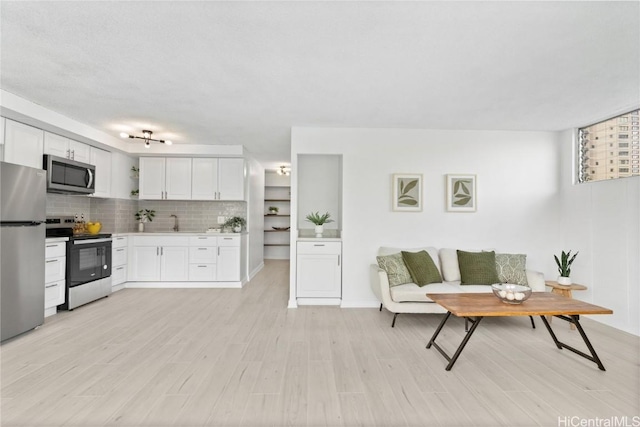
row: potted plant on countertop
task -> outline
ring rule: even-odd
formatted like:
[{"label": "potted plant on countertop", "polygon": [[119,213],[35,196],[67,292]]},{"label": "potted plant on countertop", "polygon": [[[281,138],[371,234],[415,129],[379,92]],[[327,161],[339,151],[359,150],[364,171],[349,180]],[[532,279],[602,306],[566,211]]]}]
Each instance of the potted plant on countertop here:
[{"label": "potted plant on countertop", "polygon": [[323,224],[333,222],[330,218],[329,212],[324,213],[326,214],[321,215],[317,212],[312,212],[306,216],[306,220],[314,224],[315,224],[315,229],[316,237],[322,237],[323,229]]},{"label": "potted plant on countertop", "polygon": [[268,209],[269,216],[270,215],[277,215],[279,211],[279,208],[274,206],[270,206]]},{"label": "potted plant on countertop", "polygon": [[242,227],[246,226],[246,221],[243,217],[234,216],[230,218],[223,224],[223,227],[227,228],[231,228],[234,232],[238,233],[242,231]]},{"label": "potted plant on countertop", "polygon": [[144,232],[144,223],[147,222],[152,222],[155,215],[155,210],[149,209],[141,209],[135,214],[135,218],[139,221],[138,227],[138,231],[140,232]]},{"label": "potted plant on countertop", "polygon": [[563,285],[571,285],[572,281],[570,277],[571,270],[571,266],[577,256],[579,252],[577,252],[571,257],[571,250],[566,253],[562,250],[560,260],[555,254],[554,256],[560,275],[557,280],[558,284]]}]

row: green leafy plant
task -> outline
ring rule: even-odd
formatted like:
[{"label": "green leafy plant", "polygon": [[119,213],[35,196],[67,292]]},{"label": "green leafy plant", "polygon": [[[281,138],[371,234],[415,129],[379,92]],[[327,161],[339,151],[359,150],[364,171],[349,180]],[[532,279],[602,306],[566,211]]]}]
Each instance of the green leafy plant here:
[{"label": "green leafy plant", "polygon": [[398,197],[398,205],[417,206],[418,202],[415,197],[409,195],[409,192],[416,187],[418,183],[418,179],[414,179],[407,181],[405,186],[405,182],[404,178],[399,180],[400,186],[400,194]]},{"label": "green leafy plant", "polygon": [[324,225],[322,224],[333,222],[333,220],[329,219],[330,215],[327,211],[325,214],[321,215],[317,212],[313,213],[313,212],[306,216],[306,220],[316,225]]},{"label": "green leafy plant", "polygon": [[137,197],[139,194],[139,189],[133,189],[135,190],[131,190],[130,195],[133,197]]},{"label": "green leafy plant", "polygon": [[135,215],[136,220],[140,221],[141,222],[152,222],[154,217],[155,217],[155,210],[149,209],[140,209]]},{"label": "green leafy plant", "polygon": [[246,221],[243,217],[234,216],[232,217],[227,219],[223,225],[223,227],[232,228],[232,229],[238,227],[243,227],[246,225]]},{"label": "green leafy plant", "polygon": [[571,266],[577,256],[580,252],[576,252],[572,257],[571,255],[571,251],[566,252],[562,251],[560,259],[555,254],[554,257],[561,277],[570,277],[571,270]]},{"label": "green leafy plant", "polygon": [[459,206],[465,206],[470,202],[472,198],[470,188],[472,184],[471,180],[463,179],[457,179],[454,184],[453,191],[453,197],[454,199],[453,204]]},{"label": "green leafy plant", "polygon": [[269,212],[274,213],[278,214],[277,213],[279,212],[279,208],[274,206],[271,206],[268,208]]}]

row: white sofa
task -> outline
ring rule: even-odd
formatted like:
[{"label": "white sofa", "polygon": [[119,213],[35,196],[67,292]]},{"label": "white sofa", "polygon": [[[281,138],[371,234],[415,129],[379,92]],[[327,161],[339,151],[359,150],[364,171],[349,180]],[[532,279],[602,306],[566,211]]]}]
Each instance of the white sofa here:
[{"label": "white sofa", "polygon": [[[390,287],[387,273],[376,264],[372,264],[370,268],[371,289],[381,303],[380,310],[384,307],[394,314],[392,325],[394,327],[397,315],[401,313],[446,313],[446,310],[428,298],[426,293],[491,292],[491,286],[483,285],[461,285],[461,280],[456,249],[444,248],[439,250],[433,247],[413,248],[401,248],[381,247],[378,251],[378,256],[392,255],[402,251],[413,252],[425,251],[430,255],[443,278],[443,282],[430,284],[420,287],[413,283],[409,283]],[[545,280],[542,273],[529,270],[526,270],[528,284],[534,292],[539,291],[545,291]]]}]

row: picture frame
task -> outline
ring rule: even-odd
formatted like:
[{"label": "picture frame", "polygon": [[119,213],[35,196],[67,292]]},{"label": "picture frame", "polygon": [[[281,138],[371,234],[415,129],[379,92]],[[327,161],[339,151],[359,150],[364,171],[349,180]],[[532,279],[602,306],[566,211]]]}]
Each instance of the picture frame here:
[{"label": "picture frame", "polygon": [[476,212],[477,208],[477,176],[473,174],[446,174],[446,210],[450,212]]},{"label": "picture frame", "polygon": [[393,211],[404,212],[420,212],[423,208],[423,191],[422,174],[410,174],[398,173],[392,175],[392,207]]}]

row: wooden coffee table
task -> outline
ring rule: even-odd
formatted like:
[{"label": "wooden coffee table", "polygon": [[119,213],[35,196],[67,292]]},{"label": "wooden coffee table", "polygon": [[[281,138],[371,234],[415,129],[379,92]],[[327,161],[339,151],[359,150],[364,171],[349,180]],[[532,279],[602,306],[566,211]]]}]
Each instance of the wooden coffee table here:
[{"label": "wooden coffee table", "polygon": [[[484,317],[523,316],[540,316],[558,349],[565,348],[597,364],[598,368],[604,371],[605,369],[579,322],[579,315],[612,314],[612,310],[550,293],[542,292],[534,292],[528,300],[521,304],[508,304],[504,303],[491,293],[470,293],[426,294],[429,298],[448,311],[425,348],[435,347],[445,358],[449,362],[445,370],[450,371],[467,343]],[[471,328],[466,333],[461,343],[451,358],[435,341],[451,314],[468,319],[472,324]],[[553,316],[567,321],[576,326],[591,355],[589,355],[558,340],[545,316]]]}]

